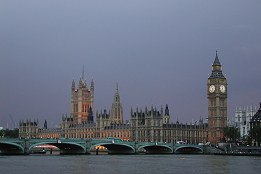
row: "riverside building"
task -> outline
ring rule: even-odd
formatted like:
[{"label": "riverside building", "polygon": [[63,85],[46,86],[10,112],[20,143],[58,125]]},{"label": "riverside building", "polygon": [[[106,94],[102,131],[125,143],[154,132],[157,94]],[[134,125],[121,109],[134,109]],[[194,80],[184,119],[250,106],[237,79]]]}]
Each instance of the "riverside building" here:
[{"label": "riverside building", "polygon": [[74,122],[74,117],[70,116],[71,117],[64,116],[66,117],[63,117],[61,126],[63,131],[63,136],[66,138],[99,138],[116,137],[125,140],[129,140],[130,138],[130,126],[128,122],[124,123],[123,118],[123,109],[120,100],[120,96],[118,86],[117,84],[116,90],[114,96],[114,100],[111,107],[111,110],[107,111],[105,108],[104,111],[100,111],[100,113],[96,112],[96,121],[95,123],[92,119],[88,122],[83,122],[79,124]]},{"label": "riverside building", "polygon": [[38,127],[39,122],[34,120],[35,121],[33,121],[29,119],[25,120],[27,121],[20,121],[19,124],[19,137],[24,138],[38,138],[39,134],[39,125]]},{"label": "riverside building", "polygon": [[[223,129],[226,127],[227,121],[227,81],[222,72],[222,68],[216,51],[216,56],[212,68],[212,72],[208,79],[207,84],[208,88],[207,92],[208,104],[208,124],[204,124],[201,118],[197,123],[183,124],[178,122],[174,123],[170,123],[170,115],[168,106],[167,104],[163,111],[163,106],[158,111],[155,106],[150,109],[146,107],[144,111],[137,109],[134,112],[131,108],[131,117],[130,121],[123,121],[123,109],[120,100],[119,90],[117,85],[112,106],[110,110],[104,110],[96,113],[96,123],[94,120],[94,116],[93,112],[94,108],[94,81],[91,82],[90,88],[87,87],[86,79],[84,81],[84,72],[80,79],[78,87],[76,87],[75,82],[72,82],[71,91],[71,111],[69,116],[64,115],[59,129],[37,129],[32,137],[41,138],[103,138],[114,137],[129,141],[146,141],[175,143],[179,141],[192,144],[204,143],[209,142],[212,144],[216,144],[221,141],[224,137]],[[30,126],[32,124],[21,124],[20,128],[20,137],[26,137],[28,134],[26,126]]]},{"label": "riverside building", "polygon": [[250,137],[252,142],[252,146],[261,146],[261,104],[260,102],[260,106],[258,110],[252,118],[251,117],[250,124]]},{"label": "riverside building", "polygon": [[258,109],[257,110],[257,106],[255,106],[251,105],[253,106],[241,107],[237,107],[235,111],[235,115],[234,120],[235,126],[239,129],[240,133],[241,140],[242,139],[247,139],[248,135],[249,135],[250,127],[250,122],[252,117],[254,116]]},{"label": "riverside building", "polygon": [[94,100],[94,84],[93,79],[91,82],[90,89],[88,89],[86,81],[84,78],[84,70],[81,79],[80,77],[78,88],[76,87],[75,82],[73,79],[71,90],[71,116],[73,119],[73,123],[76,124],[81,124],[93,122],[93,118]]},{"label": "riverside building", "polygon": [[134,113],[131,109],[131,140],[136,141],[143,142],[141,141],[150,142],[160,142],[173,143],[182,142],[190,144],[206,143],[207,139],[207,124],[203,124],[203,121],[201,120],[196,124],[182,124],[178,122],[174,124],[170,122],[170,117],[168,105],[166,105],[164,112],[162,106],[159,112],[156,107],[152,107],[149,111],[146,106],[144,111],[138,109],[138,107]]}]

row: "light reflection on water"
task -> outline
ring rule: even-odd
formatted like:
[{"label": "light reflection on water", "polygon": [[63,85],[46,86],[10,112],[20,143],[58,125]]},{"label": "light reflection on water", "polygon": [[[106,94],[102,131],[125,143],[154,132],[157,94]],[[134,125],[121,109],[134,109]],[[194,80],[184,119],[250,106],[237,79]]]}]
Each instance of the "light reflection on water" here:
[{"label": "light reflection on water", "polygon": [[44,174],[61,173],[65,174],[69,173],[86,174],[98,174],[103,173],[114,174],[114,173],[118,174],[122,173],[127,174],[139,173],[146,174],[157,174],[162,173],[166,174],[171,173],[193,173],[197,174],[212,173],[216,174],[225,173],[249,173],[247,174],[258,173],[261,171],[261,157],[228,156],[202,155],[97,155],[62,156],[58,155],[31,155],[29,156],[0,156],[0,173],[18,174],[26,174],[31,173]]}]

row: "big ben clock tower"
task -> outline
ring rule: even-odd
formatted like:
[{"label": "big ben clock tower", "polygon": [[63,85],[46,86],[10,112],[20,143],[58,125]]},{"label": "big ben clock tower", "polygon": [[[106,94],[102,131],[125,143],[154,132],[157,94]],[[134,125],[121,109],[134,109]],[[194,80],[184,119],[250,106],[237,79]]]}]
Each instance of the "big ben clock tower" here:
[{"label": "big ben clock tower", "polygon": [[224,131],[223,131],[227,124],[227,81],[222,72],[222,66],[220,63],[217,52],[216,50],[216,56],[214,62],[212,66],[212,72],[208,80],[207,87],[208,85],[208,93],[207,91],[208,97],[208,140],[211,144],[215,144],[221,141],[224,137]]}]

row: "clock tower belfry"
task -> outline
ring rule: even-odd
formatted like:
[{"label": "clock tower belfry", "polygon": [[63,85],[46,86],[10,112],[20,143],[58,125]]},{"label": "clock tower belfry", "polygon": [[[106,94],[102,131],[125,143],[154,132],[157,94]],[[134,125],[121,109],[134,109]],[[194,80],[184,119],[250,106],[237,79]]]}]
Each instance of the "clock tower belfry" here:
[{"label": "clock tower belfry", "polygon": [[221,141],[224,137],[224,129],[227,125],[227,81],[222,72],[222,66],[220,63],[217,52],[216,50],[216,56],[214,62],[212,66],[212,72],[208,80],[207,84],[208,90],[207,94],[208,98],[208,140],[211,144],[215,144]]}]

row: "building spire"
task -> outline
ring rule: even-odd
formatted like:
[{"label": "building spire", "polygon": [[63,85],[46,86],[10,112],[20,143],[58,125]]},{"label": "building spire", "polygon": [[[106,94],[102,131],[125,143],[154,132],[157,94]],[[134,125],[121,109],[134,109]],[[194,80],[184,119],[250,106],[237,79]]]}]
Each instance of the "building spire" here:
[{"label": "building spire", "polygon": [[75,91],[75,81],[73,79],[72,84],[72,89],[71,87],[72,91]]},{"label": "building spire", "polygon": [[210,78],[224,78],[224,76],[222,72],[222,66],[219,60],[218,55],[218,50],[216,50],[216,54],[215,59],[212,65],[212,75],[211,73]]},{"label": "building spire", "polygon": [[118,82],[116,86],[116,91],[114,97],[114,102],[112,103],[111,112],[111,119],[112,123],[122,124],[123,122],[123,110],[120,100],[120,95],[118,89]]},{"label": "building spire", "polygon": [[47,129],[47,121],[45,119],[44,125],[44,129]]},{"label": "building spire", "polygon": [[81,79],[82,78],[83,81],[84,79],[84,65],[83,63],[82,75]]},{"label": "building spire", "polygon": [[120,97],[119,92],[118,83],[116,83],[116,91],[114,96],[114,100],[115,102],[119,102],[120,101]]},{"label": "building spire", "polygon": [[93,78],[91,82],[91,87],[90,88],[93,93],[94,90],[94,83]]},{"label": "building spire", "polygon": [[216,56],[214,61],[213,66],[218,66],[216,65],[220,66],[221,65],[218,57],[218,50],[216,50]]},{"label": "building spire", "polygon": [[168,104],[166,104],[165,111],[165,116],[169,116],[169,111]]}]

